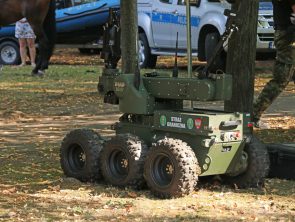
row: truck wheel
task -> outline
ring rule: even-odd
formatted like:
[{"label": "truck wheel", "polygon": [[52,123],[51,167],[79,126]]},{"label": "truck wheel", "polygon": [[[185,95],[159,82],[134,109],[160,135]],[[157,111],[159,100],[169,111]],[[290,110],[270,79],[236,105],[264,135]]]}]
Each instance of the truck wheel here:
[{"label": "truck wheel", "polygon": [[[212,33],[207,33],[205,37],[205,55],[206,61],[210,61],[209,60],[213,55],[213,53],[220,39],[220,34],[217,32],[210,32]],[[226,71],[225,70],[226,60],[226,56],[224,51],[222,51],[217,57],[214,62],[210,70],[211,72],[215,72],[218,70]]]},{"label": "truck wheel", "polygon": [[89,129],[76,129],[67,134],[63,140],[60,151],[60,160],[61,166],[66,176],[75,178],[82,181],[95,181],[101,179],[101,175],[99,167],[99,158],[100,152],[103,146],[102,144],[102,140],[99,134]]},{"label": "truck wheel", "polygon": [[19,46],[15,42],[9,41],[5,41],[7,42],[2,42],[0,45],[0,64],[7,65],[16,65],[20,63],[20,59]]},{"label": "truck wheel", "polygon": [[127,186],[135,188],[141,188],[144,184],[143,171],[144,163],[146,156],[147,151],[147,147],[144,142],[137,137],[133,135],[129,134],[122,134],[114,137],[109,141],[106,142],[104,147],[101,153],[101,167],[102,173],[106,181],[111,184],[116,186],[123,187]]},{"label": "truck wheel", "polygon": [[255,188],[263,186],[265,177],[268,176],[270,165],[269,155],[266,146],[262,143],[255,137],[253,136],[250,142],[251,143],[247,143],[244,149],[243,158],[246,158],[247,162],[247,166],[244,172],[237,176],[232,177],[228,175],[226,178],[229,183],[235,185],[239,188],[255,187]]},{"label": "truck wheel", "polygon": [[157,57],[156,55],[152,55],[150,51],[150,49],[146,35],[143,33],[139,33],[139,45],[138,50],[139,50],[138,54],[139,58],[139,63],[141,68],[154,68],[156,67]]},{"label": "truck wheel", "polygon": [[180,140],[169,138],[164,139],[160,140],[155,144],[152,147],[149,152],[145,162],[144,174],[147,184],[154,195],[161,198],[167,198],[180,197],[187,194],[191,193],[194,189],[197,183],[198,177],[200,170],[197,159],[194,152],[187,144]]}]

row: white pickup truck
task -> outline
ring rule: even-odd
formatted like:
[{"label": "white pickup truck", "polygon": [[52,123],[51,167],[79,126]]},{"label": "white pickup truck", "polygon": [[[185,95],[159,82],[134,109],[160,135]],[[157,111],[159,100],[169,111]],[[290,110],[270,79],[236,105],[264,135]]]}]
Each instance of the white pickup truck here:
[{"label": "white pickup truck", "polygon": [[[177,31],[179,35],[178,40],[179,49],[178,54],[185,57],[186,51],[186,6],[184,0],[138,0],[138,14],[140,63],[141,67],[155,68],[158,55],[174,55],[175,51],[176,39]],[[227,17],[224,16],[224,9],[232,7],[226,0],[199,0],[197,4],[191,6],[191,13],[192,45],[193,56],[198,56],[199,60],[204,61],[210,56],[220,37],[225,30],[225,25]],[[269,52],[273,51],[273,39],[274,35],[273,24],[272,5],[271,0],[260,1],[257,41],[257,52]],[[224,54],[221,54],[219,59],[221,62],[218,64],[223,66],[222,61],[226,61]]]}]

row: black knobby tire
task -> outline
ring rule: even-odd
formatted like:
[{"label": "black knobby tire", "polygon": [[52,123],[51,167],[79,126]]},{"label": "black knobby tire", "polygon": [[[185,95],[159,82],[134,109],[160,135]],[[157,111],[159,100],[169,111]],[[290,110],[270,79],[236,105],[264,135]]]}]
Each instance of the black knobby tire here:
[{"label": "black knobby tire", "polygon": [[112,185],[122,187],[126,187],[126,186],[138,189],[142,188],[144,184],[143,171],[144,163],[146,155],[148,149],[145,143],[140,139],[136,136],[129,134],[118,134],[109,141],[106,142],[101,154],[100,160],[102,173],[105,181]]},{"label": "black knobby tire", "polygon": [[161,140],[154,144],[150,150],[146,159],[144,172],[144,176],[146,180],[148,186],[153,194],[158,197],[163,198],[167,198],[180,197],[191,193],[194,189],[197,183],[200,170],[196,156],[192,149],[184,142],[180,140],[170,138],[166,138]]},{"label": "black knobby tire", "polygon": [[0,44],[0,64],[5,65],[16,65],[20,63],[20,55],[19,48],[18,44],[12,41],[5,41]]},{"label": "black knobby tire", "polygon": [[[220,39],[220,34],[217,32],[209,32],[211,33],[207,33],[205,37],[205,44],[204,42],[205,48],[205,56],[207,62],[213,55],[212,55]],[[210,71],[212,72],[216,72],[219,70],[225,71],[226,61],[226,54],[223,50],[216,58],[214,61],[213,65],[211,67]]]},{"label": "black knobby tire", "polygon": [[92,130],[88,129],[76,129],[67,134],[63,140],[60,151],[60,163],[65,175],[69,177],[72,177],[84,182],[89,181],[96,181],[102,179],[101,173],[99,167],[99,156],[103,146],[103,141],[98,133]]},{"label": "black knobby tire", "polygon": [[262,187],[264,184],[264,179],[268,176],[270,165],[270,161],[268,152],[266,146],[255,137],[253,136],[250,142],[245,145],[244,151],[247,155],[248,159],[248,165],[245,172],[244,172],[237,176],[233,177],[227,176],[227,180],[230,184],[235,185],[239,188],[250,188],[248,187],[258,188]]},{"label": "black knobby tire", "polygon": [[150,49],[147,38],[145,34],[146,33],[139,33],[139,53],[138,51],[139,57],[139,63],[141,68],[155,68],[156,66],[157,61],[157,57],[156,55],[152,55]]}]

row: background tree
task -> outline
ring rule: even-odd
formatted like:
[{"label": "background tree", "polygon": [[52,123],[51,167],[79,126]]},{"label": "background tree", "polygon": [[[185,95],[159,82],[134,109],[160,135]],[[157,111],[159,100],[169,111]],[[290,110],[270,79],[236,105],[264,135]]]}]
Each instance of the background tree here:
[{"label": "background tree", "polygon": [[121,25],[121,34],[122,66],[122,73],[135,73],[137,65],[138,65],[137,46],[137,37],[138,33],[137,26],[137,0],[121,0],[120,3]]},{"label": "background tree", "polygon": [[258,16],[259,0],[240,0],[242,1],[237,1],[232,6],[234,10],[237,10],[237,18],[239,26],[239,30],[233,34],[229,41],[228,51],[227,58],[226,73],[233,75],[233,95],[231,100],[225,102],[225,110],[231,112],[235,111],[242,112],[252,112],[253,108],[254,85],[255,69],[256,46],[257,30],[257,24]]}]

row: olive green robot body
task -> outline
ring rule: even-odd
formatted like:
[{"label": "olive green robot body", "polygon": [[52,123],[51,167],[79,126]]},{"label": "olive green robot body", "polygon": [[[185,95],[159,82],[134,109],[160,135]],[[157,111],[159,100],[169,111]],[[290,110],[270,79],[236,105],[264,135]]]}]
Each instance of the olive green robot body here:
[{"label": "olive green robot body", "polygon": [[104,83],[108,82],[100,92],[105,96],[113,92],[118,98],[120,110],[123,114],[119,122],[113,126],[117,134],[125,134],[129,133],[135,135],[144,140],[149,147],[158,140],[165,137],[178,139],[187,143],[194,151],[198,160],[201,170],[200,176],[216,175],[236,172],[239,168],[240,157],[246,141],[247,133],[249,134],[251,129],[247,127],[250,122],[250,115],[241,113],[227,113],[222,111],[218,111],[195,109],[185,109],[183,105],[184,100],[199,101],[209,101],[226,100],[231,98],[231,90],[232,80],[230,75],[216,75],[214,79],[180,78],[167,77],[167,74],[162,76],[157,73],[148,74],[141,78],[141,83],[138,91],[133,84],[134,74],[113,74],[113,81],[108,74],[101,77],[100,81]]}]

